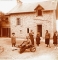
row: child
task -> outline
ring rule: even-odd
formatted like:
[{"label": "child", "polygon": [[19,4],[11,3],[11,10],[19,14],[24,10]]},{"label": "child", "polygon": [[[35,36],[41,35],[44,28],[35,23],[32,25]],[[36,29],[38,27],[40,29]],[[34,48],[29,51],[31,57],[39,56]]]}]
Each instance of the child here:
[{"label": "child", "polygon": [[16,40],[15,33],[12,33],[11,42],[12,43],[12,47],[15,47],[16,43]]}]

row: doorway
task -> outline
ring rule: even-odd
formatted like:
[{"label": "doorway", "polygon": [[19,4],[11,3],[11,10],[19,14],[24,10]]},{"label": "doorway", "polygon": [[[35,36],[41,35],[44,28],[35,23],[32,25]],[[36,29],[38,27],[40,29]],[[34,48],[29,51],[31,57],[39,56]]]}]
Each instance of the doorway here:
[{"label": "doorway", "polygon": [[2,28],[2,37],[10,37],[10,28]]},{"label": "doorway", "polygon": [[42,37],[42,25],[37,25],[37,32],[40,32],[40,36]]}]

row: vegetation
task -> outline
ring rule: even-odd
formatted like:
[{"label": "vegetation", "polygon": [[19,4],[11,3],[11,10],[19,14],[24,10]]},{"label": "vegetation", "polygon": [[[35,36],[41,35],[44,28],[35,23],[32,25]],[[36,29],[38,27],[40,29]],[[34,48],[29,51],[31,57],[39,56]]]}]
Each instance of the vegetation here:
[{"label": "vegetation", "polygon": [[8,23],[8,17],[2,12],[0,12],[0,29],[3,23],[5,24]]}]

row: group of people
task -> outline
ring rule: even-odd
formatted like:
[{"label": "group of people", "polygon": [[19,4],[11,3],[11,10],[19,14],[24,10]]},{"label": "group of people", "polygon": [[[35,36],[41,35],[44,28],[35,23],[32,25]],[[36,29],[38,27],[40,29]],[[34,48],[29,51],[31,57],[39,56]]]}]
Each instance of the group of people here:
[{"label": "group of people", "polygon": [[[50,32],[49,34],[48,30],[46,30],[45,37],[45,44],[47,44],[46,48],[47,47],[49,46],[50,48]],[[34,45],[34,31],[33,33],[32,29],[28,35],[27,40],[30,40],[32,45]],[[14,46],[15,48],[16,44],[16,40],[15,33],[12,33],[11,41],[12,45],[12,48]],[[40,32],[38,32],[36,36],[36,42],[37,46],[39,46],[41,38],[40,37]],[[53,39],[53,43],[56,47],[57,43],[57,32],[54,32]]]},{"label": "group of people", "polygon": [[[56,48],[57,48],[58,40],[58,34],[56,30],[53,35],[53,43]],[[45,42],[47,45],[48,48],[48,44],[50,48],[50,32],[49,34],[48,30],[46,30],[45,38]]]}]

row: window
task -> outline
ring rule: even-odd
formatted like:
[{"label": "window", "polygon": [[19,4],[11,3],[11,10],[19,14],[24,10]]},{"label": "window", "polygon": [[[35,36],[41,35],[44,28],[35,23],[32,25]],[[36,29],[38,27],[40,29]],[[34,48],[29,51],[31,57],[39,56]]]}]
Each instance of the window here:
[{"label": "window", "polygon": [[42,11],[40,10],[38,10],[38,16],[42,16]]},{"label": "window", "polygon": [[17,25],[20,25],[20,18],[17,18]]},{"label": "window", "polygon": [[29,33],[29,28],[27,28],[27,33]]}]

